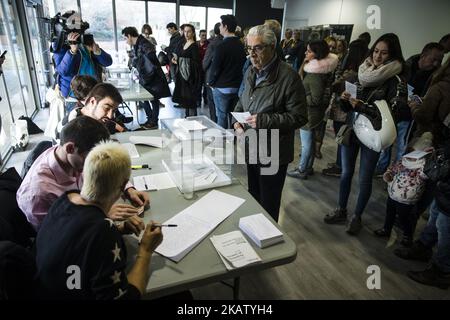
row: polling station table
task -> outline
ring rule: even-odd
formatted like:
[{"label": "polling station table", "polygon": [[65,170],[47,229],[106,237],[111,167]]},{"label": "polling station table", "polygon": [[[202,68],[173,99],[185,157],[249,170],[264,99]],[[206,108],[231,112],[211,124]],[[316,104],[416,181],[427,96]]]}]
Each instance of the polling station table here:
[{"label": "polling station table", "polygon": [[[297,252],[295,244],[289,236],[283,232],[284,242],[262,249],[258,247],[246,236],[249,242],[263,261],[233,270],[227,270],[210,240],[213,235],[219,235],[233,231],[239,230],[239,218],[262,212],[272,222],[274,221],[268,214],[236,179],[234,179],[231,185],[214,189],[228,194],[245,199],[244,203],[207,236],[182,259],[176,263],[165,257],[155,253],[152,258],[150,279],[147,286],[147,298],[155,298],[175,293],[216,282],[221,282],[232,279],[234,283],[230,285],[233,289],[233,298],[238,300],[239,288],[239,280],[240,276],[260,271],[269,268],[289,263],[295,260]],[[146,223],[152,220],[156,222],[164,222],[192,204],[212,190],[196,191],[194,199],[186,200],[177,188],[149,192],[151,204],[150,209],[146,210],[143,218]],[[150,164],[151,169],[132,170],[132,177],[142,175],[166,172],[161,162],[162,150],[158,148],[136,145],[140,157],[132,159],[132,165]],[[129,136],[161,136],[161,130],[130,132],[117,134],[113,137],[121,143],[129,142]],[[134,262],[138,247],[138,240],[131,236],[124,236],[127,247],[129,269]]]}]

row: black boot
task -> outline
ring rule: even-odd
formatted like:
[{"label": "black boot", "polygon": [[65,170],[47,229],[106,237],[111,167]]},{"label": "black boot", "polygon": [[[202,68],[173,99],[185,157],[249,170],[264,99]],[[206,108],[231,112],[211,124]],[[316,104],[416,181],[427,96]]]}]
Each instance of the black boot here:
[{"label": "black boot", "polygon": [[418,240],[414,242],[410,248],[398,248],[394,250],[394,254],[403,259],[408,260],[415,260],[419,261],[428,262],[431,258],[433,253],[431,248],[425,246],[421,241]]},{"label": "black boot", "polygon": [[408,277],[415,281],[420,283],[426,285],[437,287],[443,289],[447,289],[450,285],[450,273],[445,273],[440,270],[434,263],[430,267],[422,271],[410,271],[407,273]]},{"label": "black boot", "polygon": [[328,224],[345,224],[347,221],[347,210],[345,209],[336,208],[332,213],[328,214],[324,217],[324,222]]}]

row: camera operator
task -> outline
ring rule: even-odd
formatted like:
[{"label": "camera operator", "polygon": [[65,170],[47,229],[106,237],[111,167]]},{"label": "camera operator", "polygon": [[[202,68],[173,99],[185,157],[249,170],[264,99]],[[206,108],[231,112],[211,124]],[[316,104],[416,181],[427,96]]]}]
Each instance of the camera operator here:
[{"label": "camera operator", "polygon": [[54,55],[55,67],[58,74],[57,80],[61,93],[64,97],[73,96],[70,89],[70,84],[73,77],[77,75],[88,75],[93,77],[100,82],[102,81],[102,67],[106,67],[112,65],[112,59],[110,55],[100,48],[98,44],[94,41],[93,37],[87,37],[84,34],[84,43],[81,43],[81,33],[74,30],[67,35],[67,41],[65,41],[62,47],[58,51],[58,42],[54,41],[52,44]]}]

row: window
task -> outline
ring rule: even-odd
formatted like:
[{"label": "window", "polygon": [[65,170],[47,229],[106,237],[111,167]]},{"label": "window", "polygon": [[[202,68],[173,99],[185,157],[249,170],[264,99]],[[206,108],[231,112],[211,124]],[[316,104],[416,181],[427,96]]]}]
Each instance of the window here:
[{"label": "window", "polygon": [[199,30],[204,29],[205,29],[206,17],[206,8],[204,7],[190,6],[180,6],[180,24],[184,24],[187,23],[191,24],[195,27],[196,31],[197,39],[199,34]]},{"label": "window", "polygon": [[214,29],[214,25],[218,22],[221,22],[220,16],[228,14],[232,14],[232,9],[228,9],[216,8],[209,7],[208,10],[208,24],[207,28],[208,36],[209,38],[209,31]]},{"label": "window", "polygon": [[116,0],[116,12],[118,40],[118,53],[113,56],[114,60],[114,63],[119,64],[126,65],[128,60],[128,56],[126,51],[129,49],[125,41],[122,36],[121,32],[123,28],[130,26],[135,26],[140,34],[142,26],[145,22],[145,1]]},{"label": "window", "polygon": [[48,5],[49,3],[49,12],[52,17],[56,15],[56,13],[60,12],[62,14],[68,11],[73,10],[78,12],[77,0],[56,0],[58,1],[53,0],[49,0]]},{"label": "window", "polygon": [[87,32],[93,34],[96,43],[105,51],[113,56],[115,51],[115,46],[113,22],[112,1],[110,0],[82,0],[81,3],[82,20],[88,22],[90,26]]},{"label": "window", "polygon": [[148,23],[152,28],[154,36],[158,44],[158,46],[163,45],[169,45],[170,40],[170,36],[167,31],[166,25],[171,22],[176,22],[176,4],[174,3],[148,1]]}]

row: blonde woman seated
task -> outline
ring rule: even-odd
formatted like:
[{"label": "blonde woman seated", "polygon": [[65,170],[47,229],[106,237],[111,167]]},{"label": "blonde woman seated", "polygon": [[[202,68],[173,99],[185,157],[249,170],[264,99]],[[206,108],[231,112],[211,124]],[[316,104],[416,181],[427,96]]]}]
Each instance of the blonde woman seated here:
[{"label": "blonde woman seated", "polygon": [[[128,223],[118,227],[106,216],[111,207],[118,199],[130,176],[130,159],[126,150],[117,143],[107,142],[96,145],[88,155],[84,167],[84,181],[81,191],[68,191],[54,202],[39,231],[36,242],[38,278],[38,297],[45,299],[139,299],[144,292],[149,278],[149,267],[152,254],[162,240],[161,227],[154,227],[152,221],[145,227],[143,223],[136,225]],[[132,233],[139,234],[146,227],[140,244],[138,254],[130,272],[126,273],[127,254],[122,234]]]}]

